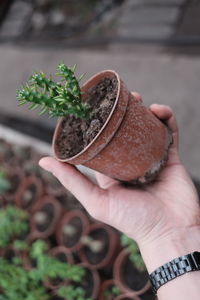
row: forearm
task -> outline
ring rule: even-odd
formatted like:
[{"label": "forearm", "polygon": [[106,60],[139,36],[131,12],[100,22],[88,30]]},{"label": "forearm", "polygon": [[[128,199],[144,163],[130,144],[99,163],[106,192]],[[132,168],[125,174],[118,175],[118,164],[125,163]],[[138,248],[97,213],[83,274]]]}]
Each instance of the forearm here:
[{"label": "forearm", "polygon": [[[173,232],[170,236],[153,242],[149,245],[140,245],[140,250],[146,265],[149,273],[153,272],[156,269],[162,265],[172,260],[177,257],[191,253],[195,251],[200,251],[200,227],[191,227],[193,228],[179,230],[178,232]],[[159,300],[167,300],[172,299],[177,300],[181,299],[182,300],[187,299],[195,300],[199,300],[200,290],[200,271],[194,271],[183,275],[176,278],[168,282],[158,289],[158,296]]]}]

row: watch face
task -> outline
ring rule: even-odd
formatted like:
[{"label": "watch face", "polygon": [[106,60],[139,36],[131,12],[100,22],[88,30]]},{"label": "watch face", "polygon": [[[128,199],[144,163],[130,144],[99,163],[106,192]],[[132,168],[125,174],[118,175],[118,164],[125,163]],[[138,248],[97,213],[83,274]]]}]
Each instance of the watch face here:
[{"label": "watch face", "polygon": [[197,267],[200,268],[200,252],[196,252],[198,251],[194,252],[193,251],[192,256],[195,262]]}]

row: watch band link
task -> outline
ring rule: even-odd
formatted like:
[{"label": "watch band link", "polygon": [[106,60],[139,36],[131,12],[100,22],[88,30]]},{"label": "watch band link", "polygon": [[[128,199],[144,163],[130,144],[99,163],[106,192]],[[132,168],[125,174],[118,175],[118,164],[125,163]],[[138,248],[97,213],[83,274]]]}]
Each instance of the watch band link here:
[{"label": "watch band link", "polygon": [[176,258],[160,267],[150,274],[150,280],[153,287],[153,291],[157,294],[157,290],[163,285],[169,281],[188,272],[200,270],[200,252],[194,252],[190,254],[189,254]]}]

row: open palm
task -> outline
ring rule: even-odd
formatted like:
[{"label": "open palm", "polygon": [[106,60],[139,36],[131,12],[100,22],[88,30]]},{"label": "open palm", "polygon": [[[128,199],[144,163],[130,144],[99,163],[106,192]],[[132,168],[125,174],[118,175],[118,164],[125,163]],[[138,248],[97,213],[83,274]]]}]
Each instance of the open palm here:
[{"label": "open palm", "polygon": [[[40,161],[40,165],[45,169],[53,173],[68,190],[72,192],[77,199],[82,203],[91,216],[112,226],[123,232],[137,241],[139,245],[149,243],[154,240],[171,234],[172,230],[178,230],[187,226],[190,227],[199,225],[199,210],[198,197],[192,182],[180,161],[177,148],[178,144],[178,132],[175,118],[171,109],[167,106],[154,104],[150,108],[153,113],[167,124],[172,131],[174,142],[169,151],[169,158],[167,164],[160,174],[155,182],[140,188],[136,187],[125,187],[118,181],[96,172],[96,176],[98,185],[93,183],[73,166],[68,164],[59,162],[55,159],[51,157],[44,158]],[[140,97],[135,92],[134,97]]]}]

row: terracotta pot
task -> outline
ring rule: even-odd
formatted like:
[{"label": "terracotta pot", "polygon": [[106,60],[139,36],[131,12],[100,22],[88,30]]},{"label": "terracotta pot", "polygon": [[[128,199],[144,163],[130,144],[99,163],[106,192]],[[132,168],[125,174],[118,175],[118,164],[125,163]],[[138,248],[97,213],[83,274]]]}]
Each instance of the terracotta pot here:
[{"label": "terracotta pot", "polygon": [[[116,299],[117,295],[112,293],[112,289],[113,287],[117,287],[118,288],[115,283],[113,279],[109,279],[109,280],[104,281],[101,286],[100,291],[99,300],[112,300]],[[121,292],[120,293],[121,295]]]},{"label": "terracotta pot", "polygon": [[8,168],[7,167],[8,173],[7,178],[11,185],[10,189],[5,193],[5,197],[7,204],[15,202],[15,196],[17,192],[17,191],[20,187],[21,183],[24,179],[24,173],[22,169],[18,167],[12,167],[12,169],[10,165]]},{"label": "terracotta pot", "polygon": [[128,90],[126,86],[117,73],[111,70],[107,70],[99,73],[90,79],[82,88],[83,96],[89,94],[86,92],[105,78],[116,77],[118,84],[118,88],[117,97],[114,105],[107,120],[99,132],[86,148],[79,153],[72,157],[63,159],[60,154],[58,146],[58,141],[62,131],[62,126],[65,118],[61,118],[58,122],[54,135],[53,142],[53,150],[56,158],[60,161],[76,165],[80,164],[122,181],[131,181],[134,183],[143,183],[153,180],[165,163],[167,159],[168,148],[172,141],[171,135],[168,128],[145,107],[142,102],[134,97]]},{"label": "terracotta pot", "polygon": [[[70,264],[74,264],[74,259],[72,255],[67,248],[66,248],[62,246],[58,246],[51,249],[48,254],[53,257],[54,257],[60,261],[63,262]],[[58,279],[60,278],[56,278],[54,279],[49,279],[44,282],[45,287],[50,289],[52,290],[56,289],[64,284],[64,282],[69,282],[66,279],[63,283],[63,280]]]},{"label": "terracotta pot", "polygon": [[[27,251],[24,251],[22,254],[23,264],[24,268],[29,271],[30,270],[36,267],[36,261],[30,257]],[[31,245],[36,241],[40,239],[40,240],[42,239],[47,245],[49,250],[50,248],[51,250],[51,243],[48,239],[44,238],[46,239],[41,238],[41,235],[36,232],[31,232],[26,239],[26,242],[30,245]]]},{"label": "terracotta pot", "polygon": [[[100,283],[100,278],[99,273],[95,270],[91,269],[90,266],[84,263],[79,264],[77,266],[83,267],[86,271],[86,272],[85,276],[80,283],[75,282],[75,286],[76,288],[78,287],[83,288],[86,293],[85,298],[83,299],[88,299],[99,300],[98,295],[99,295]],[[62,299],[57,296],[58,292],[55,290],[51,292],[53,299],[58,300],[62,300],[63,298]],[[71,285],[73,285],[73,282],[68,282],[67,281],[66,286]],[[65,298],[65,300],[68,300],[68,298]]]},{"label": "terracotta pot", "polygon": [[86,274],[85,278],[81,281],[80,287],[82,287],[86,292],[86,298],[98,299],[99,292],[100,286],[100,277],[98,272],[90,267],[89,265],[85,263],[82,263],[78,265],[81,266],[85,268],[86,270]]},{"label": "terracotta pot", "polygon": [[26,176],[28,177],[24,177],[24,178],[16,192],[15,198],[15,202],[17,206],[30,212],[34,210],[33,209],[38,200],[41,199],[42,195],[43,195],[44,191],[42,183],[40,179],[34,176]]},{"label": "terracotta pot", "polygon": [[[112,265],[113,262],[119,250],[120,245],[119,236],[114,229],[111,228],[111,227],[104,224],[95,223],[91,225],[90,226],[87,236],[86,237],[87,240],[87,237],[91,238],[93,241],[102,243],[102,246],[100,243],[100,250],[97,249],[96,253],[94,249],[93,251],[88,245],[85,245],[82,240],[82,246],[79,252],[79,257],[80,255],[81,260],[89,264],[91,267],[96,269],[105,268],[111,265]],[[98,247],[98,243],[97,246]]]},{"label": "terracotta pot", "polygon": [[133,265],[129,258],[130,253],[125,249],[120,252],[115,262],[113,270],[114,276],[114,280],[116,284],[122,291],[130,296],[142,295],[143,294],[150,289],[151,285],[149,279],[149,277],[147,271],[142,273],[137,270]]},{"label": "terracotta pot", "polygon": [[49,196],[45,196],[39,200],[33,208],[33,213],[30,220],[31,232],[36,232],[39,238],[46,238],[53,234],[61,216],[62,210],[60,203],[53,197]]},{"label": "terracotta pot", "polygon": [[[73,210],[64,214],[60,222],[57,227],[56,234],[56,238],[57,240],[59,245],[63,245],[71,251],[75,251],[79,250],[82,245],[81,242],[81,238],[82,236],[87,234],[89,229],[89,220],[85,214],[82,211],[78,210]],[[68,234],[64,232],[65,228],[65,226],[69,226],[68,225],[73,227],[75,231],[74,234]]]},{"label": "terracotta pot", "polygon": [[66,247],[62,246],[58,246],[53,248],[49,251],[49,255],[54,257],[63,262],[70,264],[75,264],[74,259],[71,253]]}]

